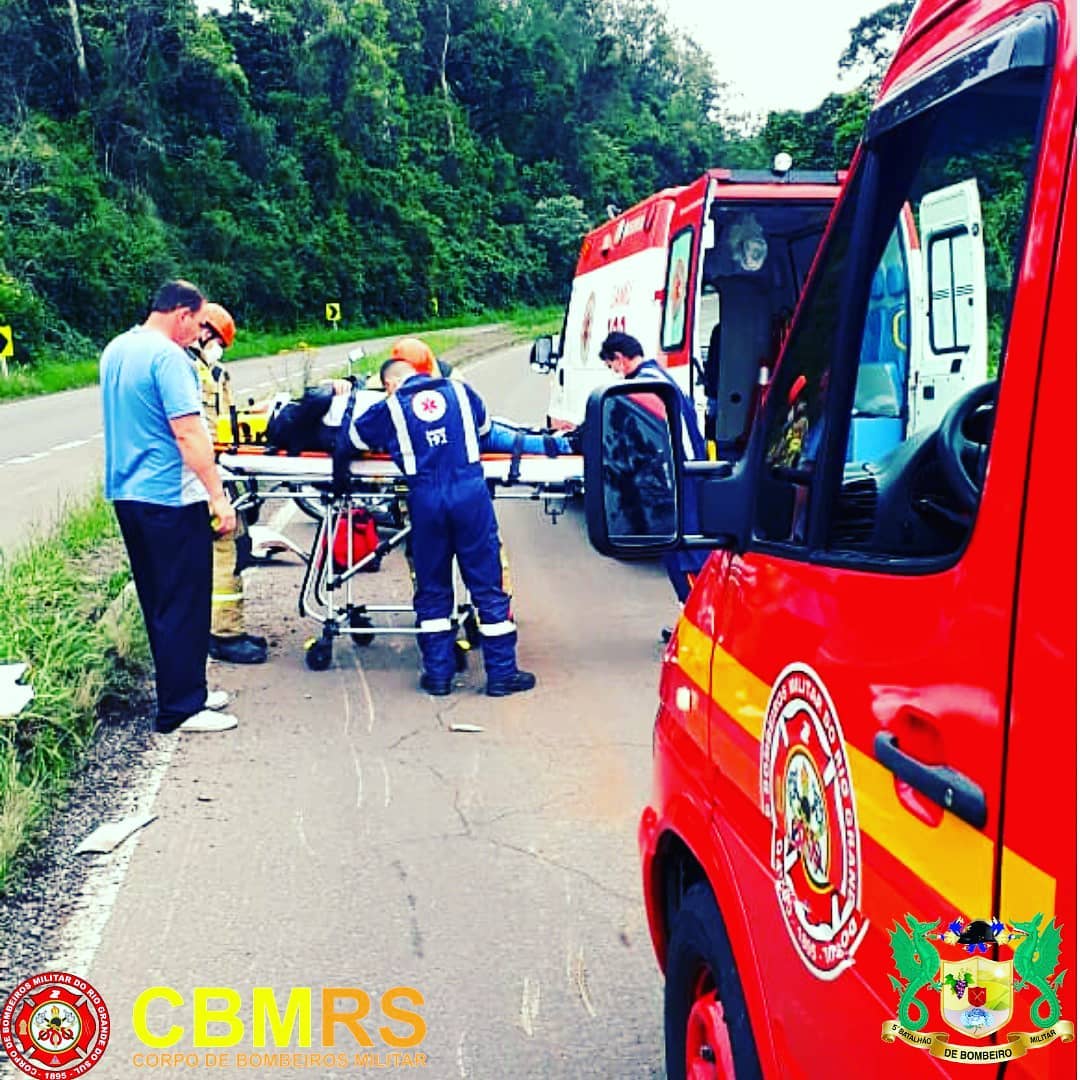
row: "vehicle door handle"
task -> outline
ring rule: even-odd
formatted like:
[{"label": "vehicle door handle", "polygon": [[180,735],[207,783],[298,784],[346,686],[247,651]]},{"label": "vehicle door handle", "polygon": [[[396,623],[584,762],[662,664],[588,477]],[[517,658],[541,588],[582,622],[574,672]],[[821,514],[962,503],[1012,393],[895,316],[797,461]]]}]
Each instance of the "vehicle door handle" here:
[{"label": "vehicle door handle", "polygon": [[987,814],[985,793],[974,781],[953,769],[943,765],[928,765],[909,755],[899,748],[895,734],[889,731],[878,731],[874,741],[875,759],[900,779],[934,802],[975,827],[980,829],[986,824]]}]

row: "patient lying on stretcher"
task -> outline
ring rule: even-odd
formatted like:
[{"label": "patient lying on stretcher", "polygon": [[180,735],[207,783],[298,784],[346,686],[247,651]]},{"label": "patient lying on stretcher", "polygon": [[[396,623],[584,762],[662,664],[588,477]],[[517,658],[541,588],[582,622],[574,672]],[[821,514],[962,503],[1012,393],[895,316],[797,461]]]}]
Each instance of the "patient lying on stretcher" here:
[{"label": "patient lying on stretcher", "polygon": [[[489,430],[480,437],[480,452],[537,455],[554,457],[581,453],[575,432],[557,435],[532,429],[501,417],[491,417]],[[333,397],[322,419],[326,433],[320,440],[331,451],[336,442],[352,386],[345,378],[330,381]],[[354,420],[375,402],[383,400],[385,394],[376,390],[357,388],[352,419]]]}]

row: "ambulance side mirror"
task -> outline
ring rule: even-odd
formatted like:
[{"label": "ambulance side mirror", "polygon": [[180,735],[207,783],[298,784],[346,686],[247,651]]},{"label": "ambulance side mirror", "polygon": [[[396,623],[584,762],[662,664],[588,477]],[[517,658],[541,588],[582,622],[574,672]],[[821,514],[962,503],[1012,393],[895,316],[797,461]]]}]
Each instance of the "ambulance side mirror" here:
[{"label": "ambulance side mirror", "polygon": [[636,381],[597,388],[588,399],[583,435],[586,519],[590,541],[600,554],[628,558],[651,556],[675,548],[680,540],[682,460],[674,450],[681,436],[677,389],[665,381]]},{"label": "ambulance side mirror", "polygon": [[[754,424],[746,453],[737,461],[685,461],[673,448],[681,446],[682,434],[678,390],[666,381],[633,380],[596,389],[589,398],[583,430],[585,505],[589,540],[599,553],[624,558],[653,556],[677,548],[726,548],[740,553],[748,548],[752,533],[757,470],[752,463],[759,457],[762,425]],[[684,505],[689,496],[696,505]]]},{"label": "ambulance side mirror", "polygon": [[530,352],[530,366],[533,371],[542,374],[547,374],[554,370],[557,358],[555,353],[553,337],[549,335],[535,339]]}]

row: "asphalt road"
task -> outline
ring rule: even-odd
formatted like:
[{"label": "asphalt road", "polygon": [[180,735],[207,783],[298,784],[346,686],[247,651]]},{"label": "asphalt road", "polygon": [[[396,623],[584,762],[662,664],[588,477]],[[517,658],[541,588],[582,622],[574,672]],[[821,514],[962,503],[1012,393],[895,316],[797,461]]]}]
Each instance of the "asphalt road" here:
[{"label": "asphalt road", "polygon": [[[71,499],[77,499],[100,484],[103,471],[102,426],[99,391],[97,385],[79,390],[0,404],[0,504],[8,509],[0,518],[0,551],[11,552],[36,531],[48,527]],[[261,398],[280,390],[296,392],[309,374],[324,375],[346,366],[346,353],[358,343],[352,341],[305,351],[239,361],[229,365],[237,402],[249,396]],[[462,328],[463,352],[506,339],[506,335],[495,326]],[[365,340],[364,347],[373,352],[390,344],[391,338]]]},{"label": "asphalt road", "polygon": [[[250,669],[211,664],[211,683],[232,691],[240,727],[218,735],[157,736],[131,786],[131,807],[158,815],[141,833],[96,863],[56,946],[39,966],[83,973],[104,997],[113,1017],[109,1051],[91,1075],[98,1080],[144,1075],[148,1048],[133,1034],[132,1005],[150,987],[172,987],[184,1005],[156,1003],[147,1014],[151,1032],[184,1029],[168,1053],[194,1056],[157,1072],[327,1077],[364,1075],[353,1054],[391,1052],[378,1027],[407,1036],[413,1028],[381,1010],[381,994],[402,985],[419,991],[425,1036],[409,1053],[424,1053],[428,1076],[454,1078],[662,1077],[662,983],[653,958],[642,907],[635,825],[648,793],[659,652],[657,627],[673,613],[669,587],[657,566],[604,561],[587,546],[581,513],[573,508],[554,527],[533,503],[499,502],[499,519],[512,562],[521,664],[539,675],[535,692],[501,700],[486,699],[477,656],[450,699],[432,699],[417,691],[417,652],[410,638],[384,637],[365,650],[339,641],[330,671],[307,671],[301,645],[313,628],[295,613],[301,566],[286,558],[250,574],[248,625],[271,638],[271,663]],[[524,346],[480,359],[466,374],[496,412],[525,418],[542,414],[547,382],[528,373]],[[312,1044],[256,1047],[252,1005],[254,987],[270,987],[281,1010],[293,988],[312,988]],[[371,1012],[361,1022],[375,1045],[366,1049],[339,1023],[332,1049],[323,1040],[322,988],[356,988],[371,996]],[[219,1022],[206,1030],[235,1044],[200,1047],[193,1003],[196,987],[230,988],[238,994],[241,1031]],[[397,555],[363,583],[369,602],[408,598],[405,562]],[[344,1052],[347,1067],[302,1058],[294,1067],[253,1063],[253,1054]],[[207,1070],[205,1054],[232,1054],[230,1067]],[[303,542],[313,526],[296,516],[287,530]],[[452,732],[462,722],[484,730]]]}]

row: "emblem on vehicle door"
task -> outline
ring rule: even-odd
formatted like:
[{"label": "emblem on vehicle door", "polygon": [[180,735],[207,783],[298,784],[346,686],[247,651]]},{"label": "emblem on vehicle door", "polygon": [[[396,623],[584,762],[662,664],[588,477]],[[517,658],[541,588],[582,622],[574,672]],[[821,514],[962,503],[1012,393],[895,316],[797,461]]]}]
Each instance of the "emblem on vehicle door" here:
[{"label": "emblem on vehicle door", "polygon": [[854,963],[854,955],[868,927],[861,910],[861,852],[853,785],[841,726],[830,696],[818,674],[805,664],[794,664],[784,669],[771,689],[761,741],[760,786],[763,811],[771,822],[771,865],[776,877],[776,892],[786,926],[799,957],[816,978],[833,980]]}]

